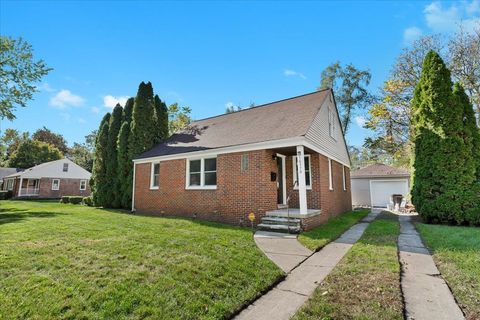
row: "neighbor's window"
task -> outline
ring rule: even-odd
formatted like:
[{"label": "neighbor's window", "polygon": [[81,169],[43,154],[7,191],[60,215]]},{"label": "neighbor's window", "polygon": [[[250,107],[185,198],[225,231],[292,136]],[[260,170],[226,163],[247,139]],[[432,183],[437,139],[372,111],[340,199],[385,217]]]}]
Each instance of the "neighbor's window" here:
[{"label": "neighbor's window", "polygon": [[60,183],[60,179],[53,179],[52,182],[52,190],[59,190]]},{"label": "neighbor's window", "polygon": [[335,138],[335,114],[333,108],[329,108],[328,111],[329,130],[329,133],[332,138]]},{"label": "neighbor's window", "polygon": [[187,176],[188,180],[187,183],[187,187],[196,188],[215,188],[217,183],[217,158],[201,158],[203,159],[189,160],[188,163],[188,171]]},{"label": "neighbor's window", "polygon": [[151,172],[151,189],[158,189],[159,185],[159,179],[160,167],[160,163],[152,163]]},{"label": "neighbor's window", "polygon": [[[306,155],[304,156],[305,170],[305,176],[306,186],[307,188],[311,188],[311,160],[310,155]],[[298,189],[297,172],[297,165],[298,167],[297,160],[297,156],[293,156],[293,176],[294,182],[297,181],[297,183],[294,189]]]},{"label": "neighbor's window", "polygon": [[80,180],[80,190],[86,190],[87,182],[87,180]]},{"label": "neighbor's window", "polygon": [[68,163],[64,163],[63,166],[63,172],[67,172],[68,170]]},{"label": "neighbor's window", "polygon": [[328,159],[329,178],[329,190],[333,190],[333,176],[332,167],[332,163],[331,159]]},{"label": "neighbor's window", "polygon": [[248,170],[249,164],[249,155],[246,153],[247,154],[243,154],[242,157],[241,166],[241,170],[244,171]]},{"label": "neighbor's window", "polygon": [[9,179],[8,181],[7,179],[7,184],[6,186],[8,191],[14,190],[13,189],[14,181],[13,179]]},{"label": "neighbor's window", "polygon": [[346,191],[346,179],[345,166],[342,165],[342,172],[343,186],[343,190]]}]

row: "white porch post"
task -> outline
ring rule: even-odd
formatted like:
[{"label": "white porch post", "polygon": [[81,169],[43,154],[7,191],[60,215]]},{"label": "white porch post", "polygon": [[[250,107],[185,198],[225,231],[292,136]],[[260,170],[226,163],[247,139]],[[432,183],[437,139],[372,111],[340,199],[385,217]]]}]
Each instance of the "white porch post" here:
[{"label": "white porch post", "polygon": [[23,179],[21,176],[20,180],[18,192],[18,197],[22,196],[21,195],[22,187]]},{"label": "white porch post", "polygon": [[305,167],[304,146],[296,146],[297,154],[297,173],[299,197],[299,204],[300,214],[307,214],[307,201],[306,188],[305,171]]}]

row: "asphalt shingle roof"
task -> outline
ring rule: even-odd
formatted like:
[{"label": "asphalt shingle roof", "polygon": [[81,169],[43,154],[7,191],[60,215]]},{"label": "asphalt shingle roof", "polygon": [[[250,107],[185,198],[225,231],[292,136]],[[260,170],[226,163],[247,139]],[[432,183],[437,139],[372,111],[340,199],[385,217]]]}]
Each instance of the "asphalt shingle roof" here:
[{"label": "asphalt shingle roof", "polygon": [[137,159],[168,155],[239,145],[297,137],[306,134],[325,99],[331,91],[327,89],[271,103],[235,112],[192,122],[190,126],[184,131],[173,135],[168,139],[140,155]]},{"label": "asphalt shingle roof", "polygon": [[351,178],[383,177],[400,176],[405,177],[409,176],[409,172],[404,169],[392,167],[387,165],[377,163],[379,164],[373,164],[355,171],[351,172]]}]

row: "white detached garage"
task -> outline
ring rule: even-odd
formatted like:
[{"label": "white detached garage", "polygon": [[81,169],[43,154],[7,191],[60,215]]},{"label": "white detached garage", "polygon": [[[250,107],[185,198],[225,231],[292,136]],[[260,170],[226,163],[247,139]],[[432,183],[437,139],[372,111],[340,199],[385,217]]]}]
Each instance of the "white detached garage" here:
[{"label": "white detached garage", "polygon": [[374,164],[352,172],[351,177],[352,206],[384,207],[383,208],[394,205],[393,201],[397,199],[406,198],[409,194],[409,174],[406,170],[382,164]]}]

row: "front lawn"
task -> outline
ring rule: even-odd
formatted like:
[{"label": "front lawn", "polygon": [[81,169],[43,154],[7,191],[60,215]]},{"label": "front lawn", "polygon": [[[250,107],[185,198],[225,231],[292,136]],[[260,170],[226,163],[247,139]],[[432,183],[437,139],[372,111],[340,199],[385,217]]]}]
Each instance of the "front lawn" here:
[{"label": "front lawn", "polygon": [[419,223],[417,227],[421,234],[423,239],[428,247],[433,251],[433,257],[442,275],[452,290],[454,295],[465,314],[467,319],[480,319],[480,228],[434,225],[423,224]]},{"label": "front lawn", "polygon": [[361,209],[342,214],[341,216],[330,219],[327,223],[307,232],[303,232],[298,238],[301,243],[312,251],[318,250],[337,238],[344,232],[360,220],[367,216],[370,211],[369,209]]},{"label": "front lawn", "polygon": [[403,319],[403,305],[400,284],[400,267],[397,257],[397,249],[396,242],[399,232],[399,224],[395,221],[378,219],[369,225],[363,236],[352,248],[315,291],[313,295],[294,317],[295,320],[320,319]]},{"label": "front lawn", "polygon": [[160,319],[214,319],[227,317],[282,276],[282,272],[259,251],[252,238],[251,230],[211,223],[181,219],[136,216],[116,211],[47,202],[13,201],[0,201],[0,319],[50,319],[54,318],[97,319],[145,318]]}]

